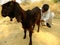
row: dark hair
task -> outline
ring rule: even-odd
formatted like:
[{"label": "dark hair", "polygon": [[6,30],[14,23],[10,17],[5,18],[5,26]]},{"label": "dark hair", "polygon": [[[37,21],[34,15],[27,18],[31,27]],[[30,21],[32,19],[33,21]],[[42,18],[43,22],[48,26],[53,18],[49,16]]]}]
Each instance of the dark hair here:
[{"label": "dark hair", "polygon": [[48,4],[44,4],[42,8],[45,12],[46,11],[49,9],[49,5]]}]

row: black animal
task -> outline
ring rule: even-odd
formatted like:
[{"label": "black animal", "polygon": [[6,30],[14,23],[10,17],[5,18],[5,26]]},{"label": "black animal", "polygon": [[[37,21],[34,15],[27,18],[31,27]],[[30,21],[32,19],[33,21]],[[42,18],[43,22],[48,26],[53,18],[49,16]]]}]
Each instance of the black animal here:
[{"label": "black animal", "polygon": [[[17,21],[17,22],[21,22],[24,30],[25,33],[25,28],[23,27],[25,27],[27,26],[23,24],[26,24],[27,15],[26,17],[27,14],[26,11],[23,10],[18,3],[13,1],[10,1],[2,5],[2,9],[1,13],[3,17],[9,16],[10,17],[10,21],[13,21],[11,20],[15,17]],[[29,33],[30,37],[30,40],[31,40],[31,30],[30,32],[28,28]],[[31,42],[31,41],[30,41],[30,45],[32,45]]]},{"label": "black animal", "polygon": [[[2,11],[1,12],[3,17],[9,16],[11,21],[13,21],[11,20],[15,17],[17,21],[17,22],[21,22],[22,24],[22,26],[24,30],[24,40],[26,37],[26,31],[28,30],[29,31],[29,35],[30,39],[29,45],[32,45],[32,35],[34,28],[35,24],[38,24],[38,27],[40,24],[40,20],[41,16],[40,18],[41,14],[41,10],[37,7],[33,8],[32,10],[28,10],[26,11],[22,9],[20,5],[16,2],[12,1],[10,1],[2,5]],[[37,28],[39,29],[39,27]]]}]

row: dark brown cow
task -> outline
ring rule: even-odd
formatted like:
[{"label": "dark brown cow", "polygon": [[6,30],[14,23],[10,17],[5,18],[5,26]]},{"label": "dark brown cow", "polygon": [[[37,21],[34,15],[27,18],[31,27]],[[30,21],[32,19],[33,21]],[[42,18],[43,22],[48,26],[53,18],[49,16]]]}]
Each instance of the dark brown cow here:
[{"label": "dark brown cow", "polygon": [[30,42],[29,45],[32,45],[32,34],[36,23],[38,26],[38,33],[39,31],[40,24],[41,14],[41,10],[37,7],[36,7],[31,10],[27,10],[26,13],[26,18],[22,23],[24,30],[24,40],[26,37],[26,32],[28,28],[30,38]]},{"label": "dark brown cow", "polygon": [[36,7],[32,9],[32,12],[35,18],[35,24],[33,26],[34,29],[35,25],[36,23],[38,25],[38,29],[37,32],[39,32],[40,22],[41,24],[40,20],[41,22],[41,9],[37,7]]}]

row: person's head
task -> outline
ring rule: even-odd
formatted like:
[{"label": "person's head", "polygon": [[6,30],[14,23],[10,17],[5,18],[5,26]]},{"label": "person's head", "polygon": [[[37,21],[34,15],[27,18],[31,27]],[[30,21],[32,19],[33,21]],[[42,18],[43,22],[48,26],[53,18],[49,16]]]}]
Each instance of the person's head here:
[{"label": "person's head", "polygon": [[44,4],[42,8],[42,12],[44,13],[44,12],[48,11],[49,7],[49,5],[48,4]]}]

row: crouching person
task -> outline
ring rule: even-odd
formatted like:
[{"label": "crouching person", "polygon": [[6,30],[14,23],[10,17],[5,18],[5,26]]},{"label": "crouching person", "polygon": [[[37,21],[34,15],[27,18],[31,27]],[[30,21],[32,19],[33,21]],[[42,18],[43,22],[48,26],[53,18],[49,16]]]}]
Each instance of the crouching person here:
[{"label": "crouching person", "polygon": [[42,7],[42,11],[41,14],[42,12],[41,19],[41,23],[42,25],[46,25],[47,27],[51,28],[52,22],[53,16],[54,18],[54,13],[50,11],[49,6],[48,4],[44,4]]}]

